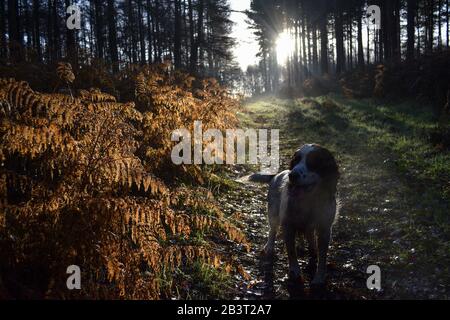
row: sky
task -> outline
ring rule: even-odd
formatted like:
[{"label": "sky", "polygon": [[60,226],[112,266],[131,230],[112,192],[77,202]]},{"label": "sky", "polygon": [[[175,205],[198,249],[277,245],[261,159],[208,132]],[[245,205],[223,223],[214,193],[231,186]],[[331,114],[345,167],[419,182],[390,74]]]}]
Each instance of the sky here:
[{"label": "sky", "polygon": [[[232,37],[236,38],[237,43],[234,49],[234,54],[238,63],[243,70],[247,70],[247,66],[256,64],[258,61],[256,54],[258,53],[259,47],[252,30],[251,30],[246,22],[247,18],[245,14],[237,12],[232,12],[230,18],[235,24],[233,27]],[[242,11],[249,9],[251,0],[229,0],[231,5],[231,10]]]}]

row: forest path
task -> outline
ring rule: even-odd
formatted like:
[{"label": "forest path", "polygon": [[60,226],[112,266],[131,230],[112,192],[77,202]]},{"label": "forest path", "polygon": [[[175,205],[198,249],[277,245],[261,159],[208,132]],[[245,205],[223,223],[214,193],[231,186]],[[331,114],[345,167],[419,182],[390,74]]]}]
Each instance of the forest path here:
[{"label": "forest path", "polygon": [[[333,299],[448,298],[450,291],[448,273],[448,254],[449,242],[434,223],[430,223],[427,212],[447,209],[446,204],[435,200],[439,195],[420,190],[398,171],[394,165],[395,155],[381,146],[372,143],[374,137],[379,134],[378,130],[392,130],[379,115],[364,106],[367,102],[348,104],[344,98],[318,98],[319,103],[268,98],[247,104],[240,115],[242,126],[252,128],[280,129],[280,168],[285,168],[293,152],[304,143],[318,143],[330,149],[335,155],[339,163],[341,174],[338,190],[341,206],[339,219],[334,227],[328,262],[328,281],[326,290],[319,292],[309,290],[309,279],[305,271],[305,291],[301,294],[290,291],[293,287],[287,280],[287,259],[282,239],[277,239],[276,256],[274,263],[263,258],[260,253],[268,233],[266,193],[268,186],[245,182],[217,198],[227,213],[241,212],[242,225],[252,246],[250,252],[233,252],[250,276],[248,281],[237,281],[235,299],[296,298]],[[369,265],[378,265],[381,270],[381,292],[367,290],[366,281],[369,276],[366,272]],[[229,174],[229,178],[236,179],[252,172],[248,168],[236,166]],[[307,261],[306,253],[298,256],[303,271]]]}]

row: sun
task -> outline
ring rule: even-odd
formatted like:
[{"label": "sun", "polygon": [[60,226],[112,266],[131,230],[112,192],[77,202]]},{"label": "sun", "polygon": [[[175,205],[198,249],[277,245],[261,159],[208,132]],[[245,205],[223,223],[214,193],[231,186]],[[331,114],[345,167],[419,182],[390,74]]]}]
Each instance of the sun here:
[{"label": "sun", "polygon": [[277,59],[279,64],[282,65],[286,64],[288,57],[290,57],[294,51],[295,49],[295,40],[292,34],[291,34],[285,30],[281,33],[279,35],[276,41],[276,47]]}]

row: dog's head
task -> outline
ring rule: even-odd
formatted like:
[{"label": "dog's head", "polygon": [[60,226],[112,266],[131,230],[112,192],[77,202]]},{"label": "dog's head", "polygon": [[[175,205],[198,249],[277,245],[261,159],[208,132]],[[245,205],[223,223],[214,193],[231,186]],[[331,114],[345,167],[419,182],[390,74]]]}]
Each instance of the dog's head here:
[{"label": "dog's head", "polygon": [[307,194],[312,194],[318,191],[324,191],[333,194],[336,192],[337,181],[339,177],[339,172],[337,164],[331,152],[326,149],[325,148],[315,144],[306,144],[296,151],[290,163],[289,186],[290,194],[292,195],[301,197]]}]

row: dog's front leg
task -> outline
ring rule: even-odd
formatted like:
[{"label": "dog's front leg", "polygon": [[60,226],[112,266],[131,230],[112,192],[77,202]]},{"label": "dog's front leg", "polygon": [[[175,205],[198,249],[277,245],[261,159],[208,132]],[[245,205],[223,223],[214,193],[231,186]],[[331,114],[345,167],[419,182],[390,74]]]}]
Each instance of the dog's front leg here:
[{"label": "dog's front leg", "polygon": [[283,234],[286,247],[288,256],[289,268],[289,278],[293,280],[300,278],[301,274],[300,267],[298,263],[296,251],[295,244],[296,229],[292,225],[288,225],[284,224],[283,227]]},{"label": "dog's front leg", "polygon": [[317,230],[318,236],[318,252],[319,250],[318,258],[318,265],[316,274],[312,282],[313,285],[323,285],[325,282],[326,270],[327,256],[331,235],[331,227],[326,228],[321,228]]},{"label": "dog's front leg", "polygon": [[317,265],[317,243],[316,238],[315,231],[312,227],[311,229],[307,230],[305,234],[306,234],[306,237],[308,244],[309,259],[307,269],[310,275],[312,279],[316,273]]},{"label": "dog's front leg", "polygon": [[268,239],[263,251],[265,255],[265,256],[269,258],[274,256],[275,247],[275,243],[277,232],[277,231],[276,227],[272,227],[271,225],[270,229]]}]

